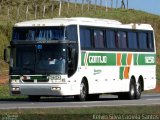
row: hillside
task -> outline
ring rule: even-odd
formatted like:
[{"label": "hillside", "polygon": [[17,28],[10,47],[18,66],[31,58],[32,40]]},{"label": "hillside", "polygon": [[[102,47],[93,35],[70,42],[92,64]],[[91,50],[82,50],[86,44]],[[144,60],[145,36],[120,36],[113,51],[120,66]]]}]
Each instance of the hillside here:
[{"label": "hillside", "polygon": [[[10,44],[9,43],[9,42],[11,38],[11,33],[13,24],[20,21],[35,19],[41,19],[57,17],[73,17],[77,16],[101,18],[118,20],[123,23],[148,23],[152,25],[155,31],[156,39],[156,44],[158,52],[157,57],[158,57],[157,66],[158,64],[157,71],[160,71],[159,63],[160,61],[160,16],[155,15],[131,9],[127,10],[128,9],[114,9],[108,8],[107,13],[105,7],[98,6],[85,4],[84,7],[80,4],[69,3],[65,2],[62,3],[62,10],[60,16],[59,15],[59,6],[58,2],[51,3],[50,0],[45,0],[45,4],[43,2],[44,0],[38,0],[38,1],[34,3],[35,0],[18,0],[20,1],[14,0],[2,0],[4,1],[0,3],[0,54],[0,69],[1,67],[0,73],[4,73],[2,72],[7,69],[7,65],[3,62],[3,49]],[[157,72],[158,76],[158,79],[160,79],[160,72]]]}]

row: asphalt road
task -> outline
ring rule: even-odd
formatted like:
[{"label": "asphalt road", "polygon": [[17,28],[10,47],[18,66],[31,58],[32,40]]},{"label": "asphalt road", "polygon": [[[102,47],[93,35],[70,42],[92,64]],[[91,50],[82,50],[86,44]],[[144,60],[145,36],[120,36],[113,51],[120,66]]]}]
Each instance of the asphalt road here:
[{"label": "asphalt road", "polygon": [[133,106],[150,105],[160,105],[160,94],[143,94],[141,99],[139,100],[118,100],[117,96],[113,96],[107,95],[100,96],[100,97],[99,101],[91,101],[79,102],[75,102],[72,97],[58,98],[59,97],[53,98],[42,98],[40,102],[30,102],[30,101],[26,99],[10,100],[1,100],[0,98],[0,109],[21,109],[38,108],[63,108],[80,107],[91,107],[108,106]]}]

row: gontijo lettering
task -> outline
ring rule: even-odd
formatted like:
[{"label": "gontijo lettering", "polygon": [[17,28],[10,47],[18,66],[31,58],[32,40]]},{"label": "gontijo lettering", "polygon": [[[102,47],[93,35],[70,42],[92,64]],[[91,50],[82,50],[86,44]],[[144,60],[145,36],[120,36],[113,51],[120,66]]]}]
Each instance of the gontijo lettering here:
[{"label": "gontijo lettering", "polygon": [[89,63],[107,63],[107,56],[89,56]]}]

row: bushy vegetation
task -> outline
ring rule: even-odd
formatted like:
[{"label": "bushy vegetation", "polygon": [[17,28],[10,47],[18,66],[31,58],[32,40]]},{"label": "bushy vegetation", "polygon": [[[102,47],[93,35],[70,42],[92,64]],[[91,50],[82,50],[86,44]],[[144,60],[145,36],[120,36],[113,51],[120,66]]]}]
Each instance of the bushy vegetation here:
[{"label": "bushy vegetation", "polygon": [[[155,15],[131,9],[114,9],[108,8],[107,12],[105,7],[97,6],[96,8],[95,5],[90,5],[88,8],[88,4],[84,4],[83,9],[81,4],[77,4],[71,3],[68,6],[68,3],[63,1],[62,6],[62,11],[60,16],[59,16],[58,12],[59,8],[59,3],[57,2],[50,2],[50,0],[39,0],[3,0],[3,2],[0,2],[0,53],[0,68],[5,67],[7,66],[2,62],[3,54],[3,49],[7,46],[9,45],[9,40],[10,42],[11,36],[12,26],[17,22],[26,20],[47,18],[60,17],[88,17],[111,19],[113,19],[118,20],[123,23],[148,23],[152,25],[155,31],[156,39],[156,44],[158,53],[159,53],[160,45],[160,16]],[[160,65],[158,65],[158,70],[160,69],[159,67]],[[45,13],[44,10],[44,4],[45,6]],[[160,55],[159,54],[156,56],[160,57]],[[37,11],[36,9],[35,5],[36,7],[37,5]],[[27,9],[27,5],[28,7],[28,12]]]}]

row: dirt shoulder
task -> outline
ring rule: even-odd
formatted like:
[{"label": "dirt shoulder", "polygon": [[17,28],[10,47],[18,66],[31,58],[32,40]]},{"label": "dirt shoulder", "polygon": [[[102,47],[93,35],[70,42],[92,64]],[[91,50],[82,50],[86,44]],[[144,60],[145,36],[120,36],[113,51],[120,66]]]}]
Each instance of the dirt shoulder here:
[{"label": "dirt shoulder", "polygon": [[160,93],[160,83],[157,83],[156,89],[154,91],[158,93]]},{"label": "dirt shoulder", "polygon": [[0,85],[3,84],[7,84],[9,79],[9,76],[6,74],[2,74],[4,75],[0,74]]}]

